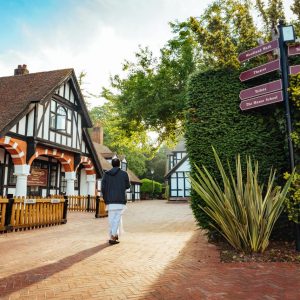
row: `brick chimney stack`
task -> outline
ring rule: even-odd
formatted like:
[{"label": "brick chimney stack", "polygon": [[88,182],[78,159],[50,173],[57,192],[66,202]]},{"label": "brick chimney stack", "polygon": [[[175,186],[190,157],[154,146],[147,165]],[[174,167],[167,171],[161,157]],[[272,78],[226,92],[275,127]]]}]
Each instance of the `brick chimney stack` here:
[{"label": "brick chimney stack", "polygon": [[92,141],[100,144],[103,145],[103,128],[101,126],[97,125],[98,126],[93,127],[92,136]]},{"label": "brick chimney stack", "polygon": [[18,68],[14,70],[14,74],[15,76],[18,75],[24,75],[29,74],[29,72],[27,68],[27,65],[23,64],[24,65],[18,65]]}]

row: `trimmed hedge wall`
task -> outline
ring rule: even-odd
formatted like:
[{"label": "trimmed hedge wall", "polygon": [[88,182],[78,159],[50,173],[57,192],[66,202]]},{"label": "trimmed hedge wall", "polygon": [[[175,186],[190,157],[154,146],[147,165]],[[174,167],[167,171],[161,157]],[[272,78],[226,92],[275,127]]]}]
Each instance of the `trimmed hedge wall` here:
[{"label": "trimmed hedge wall", "polygon": [[[284,136],[279,129],[279,123],[275,116],[275,110],[279,111],[278,115],[282,116],[281,107],[283,108],[282,103],[276,104],[247,111],[241,111],[239,107],[239,92],[246,87],[239,80],[239,73],[230,71],[220,70],[213,70],[205,72],[197,72],[190,77],[188,88],[187,110],[186,117],[186,144],[192,168],[192,176],[194,171],[194,164],[200,166],[205,165],[218,180],[219,176],[217,172],[212,150],[211,146],[214,146],[223,162],[227,160],[231,163],[235,161],[235,156],[240,153],[243,161],[245,161],[245,156],[250,155],[259,162],[260,173],[263,180],[267,180],[266,179],[272,166],[278,170],[277,175],[282,177],[282,173],[286,168],[287,159],[286,157]],[[199,225],[204,228],[209,228],[210,221],[205,213],[199,207],[199,203],[203,204],[197,195],[192,192],[192,198],[191,205],[195,216]]]},{"label": "trimmed hedge wall", "polygon": [[161,198],[162,190],[162,184],[158,182],[155,181],[154,180],[152,184],[152,180],[146,178],[141,180],[142,183],[141,188],[141,193],[148,198],[152,198],[152,196],[155,198]]}]

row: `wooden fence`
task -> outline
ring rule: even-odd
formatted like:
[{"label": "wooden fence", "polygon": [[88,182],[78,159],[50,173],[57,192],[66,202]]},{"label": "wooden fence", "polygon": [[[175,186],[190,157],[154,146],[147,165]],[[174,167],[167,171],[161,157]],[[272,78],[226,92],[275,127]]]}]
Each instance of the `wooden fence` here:
[{"label": "wooden fence", "polygon": [[95,216],[96,218],[103,217],[107,217],[107,213],[105,209],[105,204],[103,199],[98,196],[92,196],[89,195],[85,196],[67,196],[68,202],[68,210],[71,211],[79,211],[84,212],[82,211],[91,212],[95,212]]},{"label": "wooden fence", "polygon": [[6,231],[10,231],[22,228],[32,228],[53,225],[62,224],[67,222],[67,210],[74,211],[80,211],[95,212],[95,218],[107,217],[108,213],[105,209],[105,204],[103,199],[98,196],[52,196],[49,198],[34,197],[26,198],[16,198],[8,199],[0,197],[0,232]]},{"label": "wooden fence", "polygon": [[4,198],[0,198],[0,231],[6,230],[5,229],[5,222],[6,210],[8,202],[8,199]]},{"label": "wooden fence", "polygon": [[25,228],[31,228],[62,224],[67,222],[67,201],[61,196],[53,196],[50,198],[22,198],[4,199],[0,199],[0,212],[1,216],[0,227],[0,231],[11,231],[16,229]]}]

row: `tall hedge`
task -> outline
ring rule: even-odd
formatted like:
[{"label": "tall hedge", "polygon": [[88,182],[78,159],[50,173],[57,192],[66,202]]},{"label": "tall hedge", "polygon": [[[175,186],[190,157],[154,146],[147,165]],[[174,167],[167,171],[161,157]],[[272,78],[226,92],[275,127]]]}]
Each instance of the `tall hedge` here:
[{"label": "tall hedge", "polygon": [[161,196],[162,190],[162,184],[158,182],[154,181],[153,181],[150,179],[145,178],[141,180],[142,184],[141,186],[141,190],[140,190],[143,195],[147,195],[149,197],[153,197],[157,198]]},{"label": "tall hedge", "polygon": [[[213,70],[204,72],[198,72],[192,75],[189,81],[188,87],[186,123],[186,145],[192,167],[192,177],[194,170],[194,164],[200,166],[205,165],[217,179],[218,176],[211,146],[214,146],[223,161],[229,160],[230,163],[234,162],[236,154],[240,153],[243,157],[250,155],[259,162],[260,171],[262,179],[266,179],[272,166],[278,170],[279,175],[286,167],[287,160],[286,157],[284,136],[280,130],[274,113],[276,109],[280,111],[283,104],[276,104],[247,111],[242,112],[239,107],[239,91],[246,87],[239,82],[239,74],[236,72],[221,70]],[[200,209],[199,204],[203,204],[198,196],[192,193],[192,199],[191,203],[194,214],[200,226],[204,228],[209,228],[209,220],[205,213]]]}]

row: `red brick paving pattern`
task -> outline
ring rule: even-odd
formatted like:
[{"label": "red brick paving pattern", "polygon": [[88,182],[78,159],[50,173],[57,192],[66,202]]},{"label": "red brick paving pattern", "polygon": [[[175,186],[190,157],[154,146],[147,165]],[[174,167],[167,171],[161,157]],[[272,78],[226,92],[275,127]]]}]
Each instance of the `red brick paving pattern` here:
[{"label": "red brick paving pattern", "polygon": [[0,235],[0,299],[141,299],[190,299],[300,299],[300,264],[270,263],[266,264],[248,263],[223,264],[219,262],[218,252],[214,246],[207,243],[202,231],[197,229],[190,209],[187,204],[168,204],[163,201],[143,201],[129,204],[124,217],[125,233],[119,245],[107,246],[107,219],[94,219],[91,213],[69,213],[67,224],[59,226],[29,231]]}]

